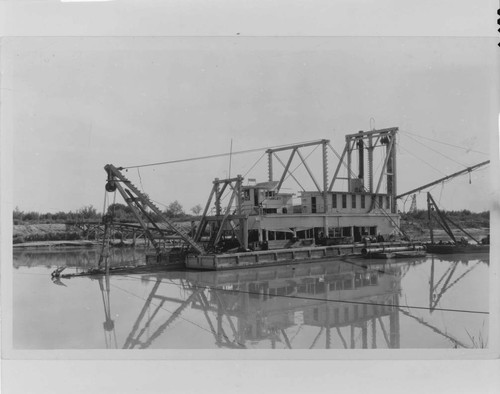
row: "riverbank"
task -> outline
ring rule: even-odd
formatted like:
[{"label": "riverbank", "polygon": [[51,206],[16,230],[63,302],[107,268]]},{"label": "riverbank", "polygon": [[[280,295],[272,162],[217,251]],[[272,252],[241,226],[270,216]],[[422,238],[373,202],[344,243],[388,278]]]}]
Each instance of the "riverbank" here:
[{"label": "riverbank", "polygon": [[78,241],[82,240],[82,236],[81,231],[77,231],[76,229],[70,229],[63,223],[52,223],[46,224],[31,224],[13,225],[13,244],[35,243],[39,242],[58,241]]},{"label": "riverbank", "polygon": [[[73,228],[69,228],[64,224],[24,224],[24,225],[13,225],[13,240],[14,248],[61,248],[84,247],[92,247],[100,244],[99,240],[85,239],[81,231],[77,231]],[[403,230],[412,240],[422,242],[430,242],[430,231],[419,223],[401,220],[401,226]],[[476,239],[480,241],[489,234],[489,227],[481,227],[479,228],[466,228],[465,230]],[[434,240],[437,242],[441,241],[446,242],[451,240],[443,229],[434,229]],[[469,242],[474,243],[472,239],[459,230],[454,229],[453,232],[457,239],[466,238]],[[187,230],[191,227],[191,222],[179,222],[178,224]],[[129,246],[130,240],[125,240],[125,244],[120,246]],[[143,239],[137,239],[136,242],[143,243]]]},{"label": "riverbank", "polygon": [[89,248],[97,246],[101,244],[100,241],[78,240],[74,241],[45,241],[27,242],[15,244],[13,246],[14,249],[20,249],[43,248],[74,248],[89,247]]}]

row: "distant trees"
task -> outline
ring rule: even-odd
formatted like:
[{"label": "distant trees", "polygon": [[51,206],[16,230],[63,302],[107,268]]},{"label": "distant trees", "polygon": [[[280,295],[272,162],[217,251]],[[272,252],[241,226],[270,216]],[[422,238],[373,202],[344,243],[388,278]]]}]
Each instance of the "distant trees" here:
[{"label": "distant trees", "polygon": [[117,203],[113,204],[109,204],[106,214],[111,216],[114,221],[123,222],[135,222],[136,220],[132,210],[128,205]]},{"label": "distant trees", "polygon": [[25,212],[16,207],[13,212],[13,220],[14,224],[37,223],[43,224],[60,223],[83,220],[100,220],[101,216],[93,206],[89,205],[90,206],[85,206],[79,209],[75,212],[71,211],[67,212],[60,211],[55,213],[43,213],[32,211]]},{"label": "distant trees", "polygon": [[[453,221],[464,227],[472,228],[489,227],[489,211],[485,211],[478,213],[472,212],[469,210],[465,209],[456,211],[453,210],[449,211],[442,211],[445,215]],[[418,210],[414,212],[408,212],[401,215],[401,219],[408,221],[413,221],[422,224],[426,225],[428,220],[428,214],[427,210]]]},{"label": "distant trees", "polygon": [[91,205],[87,206],[85,206],[77,211],[77,214],[83,219],[89,220],[92,219],[99,219],[102,215],[98,214],[96,208],[95,208]]},{"label": "distant trees", "polygon": [[[102,220],[102,214],[98,212],[96,208],[91,205],[87,205],[75,211],[71,211],[67,212],[61,211],[54,213],[42,213],[34,211],[25,212],[16,207],[13,211],[13,220],[14,224],[31,224],[38,223],[43,224],[72,222],[85,220],[98,221]],[[190,209],[192,215],[186,214],[181,203],[176,200],[167,205],[163,213],[167,218],[184,219],[188,219],[193,216],[198,216],[203,212],[203,208],[199,203]],[[113,218],[114,221],[121,222],[136,222],[137,220],[132,209],[127,204],[115,203],[108,206],[105,213]],[[155,221],[159,219],[157,215],[149,210],[148,216]]]},{"label": "distant trees", "polygon": [[191,212],[196,216],[200,215],[200,214],[203,209],[203,207],[199,204],[195,205],[195,206],[191,208]]},{"label": "distant trees", "polygon": [[186,216],[186,215],[181,204],[176,200],[175,201],[169,204],[165,212],[166,216],[172,218],[177,218],[181,217]]}]

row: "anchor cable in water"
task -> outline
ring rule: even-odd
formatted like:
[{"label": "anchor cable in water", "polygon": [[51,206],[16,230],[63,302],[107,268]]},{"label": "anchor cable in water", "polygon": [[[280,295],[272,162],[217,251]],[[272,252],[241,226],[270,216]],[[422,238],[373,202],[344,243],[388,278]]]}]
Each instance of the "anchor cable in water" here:
[{"label": "anchor cable in water", "polygon": [[[279,297],[297,299],[319,301],[342,303],[351,304],[363,305],[386,306],[400,307],[400,305],[379,303],[347,300],[315,297],[292,296],[288,295],[280,295],[276,294],[275,297]],[[194,289],[207,289],[226,292],[241,293],[255,295],[259,295],[262,293],[242,290],[228,289],[218,288],[214,286],[206,286],[190,285]],[[433,308],[434,311],[456,312],[463,313],[484,314],[489,315],[489,312],[463,309],[445,308]],[[407,308],[412,309],[428,310],[431,308],[428,307],[405,305]],[[151,279],[143,278],[138,278],[128,275],[122,275],[131,279],[146,281],[152,281]],[[179,287],[182,286],[179,284],[173,284]]]}]

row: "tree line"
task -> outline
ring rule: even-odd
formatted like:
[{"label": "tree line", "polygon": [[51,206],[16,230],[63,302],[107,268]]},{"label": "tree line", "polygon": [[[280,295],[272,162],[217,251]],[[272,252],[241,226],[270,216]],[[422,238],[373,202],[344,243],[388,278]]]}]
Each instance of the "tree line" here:
[{"label": "tree line", "polygon": [[[59,223],[83,221],[83,220],[102,221],[102,213],[100,213],[91,205],[80,208],[76,211],[49,213],[41,213],[33,211],[26,212],[22,211],[17,207],[13,212],[13,218],[14,224],[47,223]],[[485,211],[477,213],[465,209],[461,210],[442,211],[444,214],[454,221],[462,225],[472,228],[489,227],[489,211]],[[199,216],[204,208],[199,204],[190,209],[190,214],[186,213],[182,205],[177,200],[167,205],[163,213],[168,218],[184,219],[188,220]],[[123,222],[135,222],[136,220],[131,208],[127,204],[116,203],[108,206],[106,214],[112,216],[114,221]],[[424,224],[427,222],[427,210],[418,210],[413,212],[401,213],[401,219],[408,221],[412,221]],[[150,212],[150,216],[153,220],[157,220],[157,215]]]},{"label": "tree line", "polygon": [[[16,207],[13,212],[13,219],[14,225],[27,224],[50,224],[85,221],[101,221],[103,216],[92,204],[81,208],[75,211],[71,211],[67,212],[61,211],[54,213],[42,213],[34,211],[23,211]],[[188,219],[199,216],[203,208],[199,203],[190,209],[191,214],[187,214],[184,210],[183,206],[176,200],[166,206],[166,209],[162,212],[168,218]],[[112,216],[114,221],[123,222],[135,222],[136,220],[131,208],[127,204],[115,203],[108,206],[106,210],[106,215]],[[149,213],[153,220],[157,220],[157,215],[153,213]]]},{"label": "tree line", "polygon": [[[461,210],[449,210],[451,211],[442,210],[445,216],[462,226],[469,228],[489,228],[490,216],[489,211],[485,211],[477,213],[466,209]],[[401,217],[403,220],[416,222],[427,226],[428,216],[428,210],[417,210],[412,212],[402,213]]]}]

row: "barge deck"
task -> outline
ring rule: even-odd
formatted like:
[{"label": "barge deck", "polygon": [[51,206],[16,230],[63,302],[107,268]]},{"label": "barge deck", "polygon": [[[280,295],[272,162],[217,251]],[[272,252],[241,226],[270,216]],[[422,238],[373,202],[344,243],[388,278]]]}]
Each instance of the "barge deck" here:
[{"label": "barge deck", "polygon": [[[320,261],[325,260],[331,260],[348,256],[361,256],[366,244],[360,243],[358,244],[352,244],[328,246],[322,246],[302,248],[295,248],[268,250],[236,253],[229,253],[209,255],[188,255],[185,262],[188,269],[205,270],[222,270],[290,264],[295,264]],[[371,244],[374,246],[387,246],[398,247],[402,249],[413,250],[416,244],[407,242],[394,242],[390,243]]]}]

